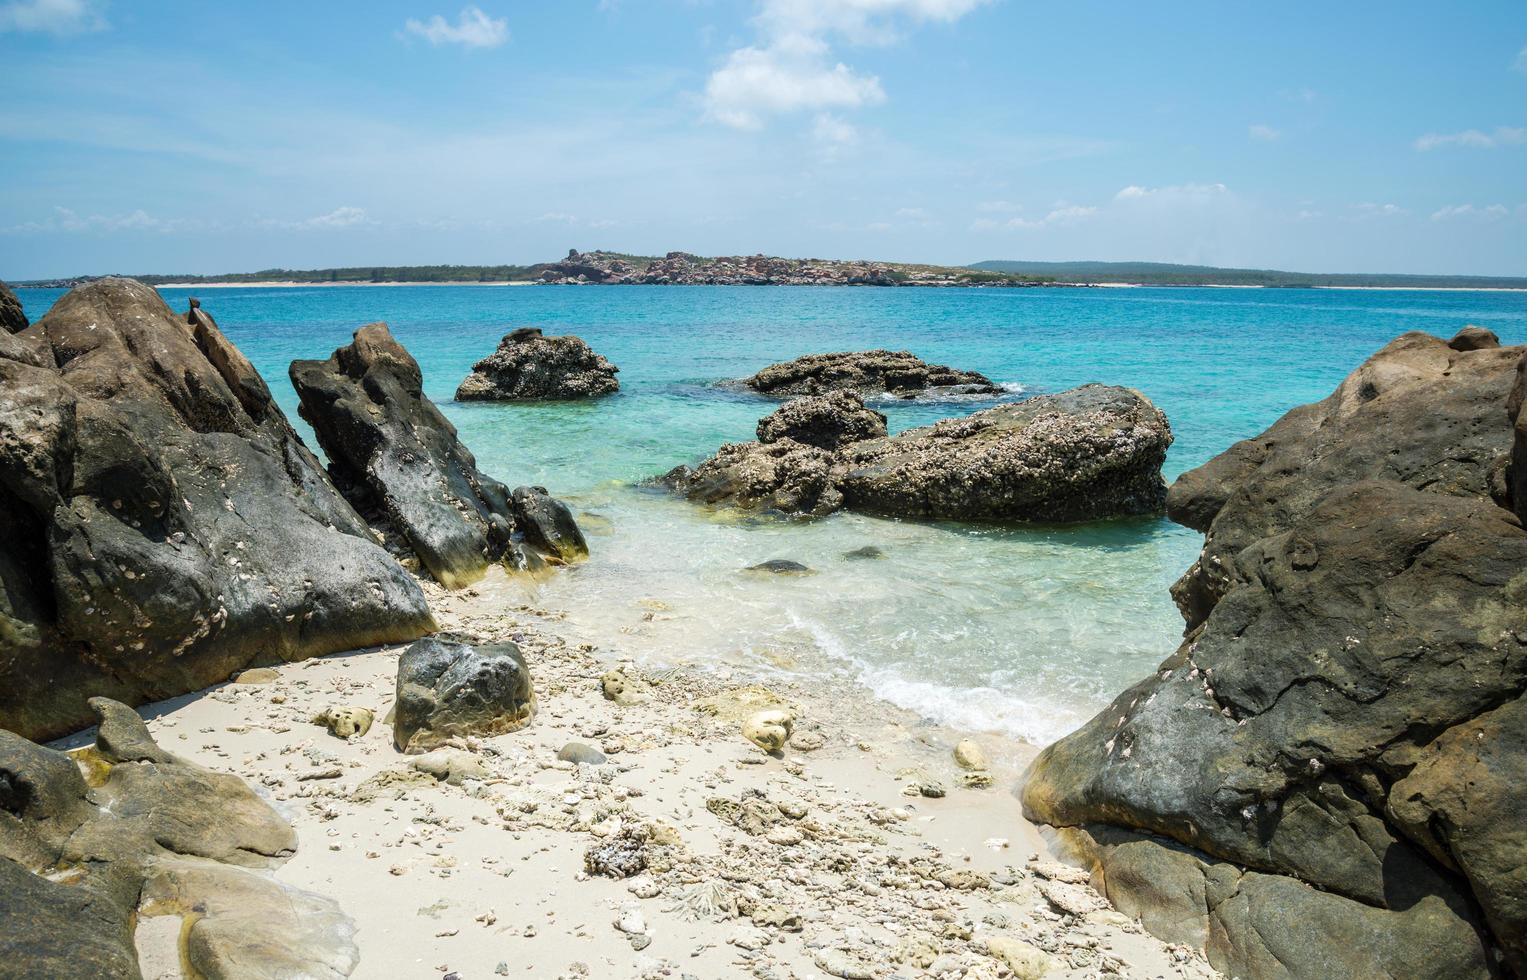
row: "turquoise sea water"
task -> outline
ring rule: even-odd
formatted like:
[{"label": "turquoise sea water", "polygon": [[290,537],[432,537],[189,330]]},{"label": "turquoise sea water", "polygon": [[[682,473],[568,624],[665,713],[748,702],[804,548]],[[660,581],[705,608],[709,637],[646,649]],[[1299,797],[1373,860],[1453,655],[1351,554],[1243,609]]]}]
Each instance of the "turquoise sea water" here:
[{"label": "turquoise sea water", "polygon": [[[566,610],[576,631],[608,652],[656,662],[729,663],[767,672],[836,671],[938,722],[1046,742],[1078,724],[1174,649],[1182,626],[1166,590],[1197,553],[1199,536],[1162,520],[1133,520],[1074,527],[1009,529],[903,523],[842,514],[817,522],[782,522],[717,514],[637,486],[639,480],[709,454],[724,441],[745,439],[775,403],[714,385],[803,353],[881,347],[910,349],[927,359],[980,371],[1025,393],[1055,391],[1092,381],[1137,387],[1169,415],[1177,438],[1166,466],[1168,479],[1262,429],[1294,405],[1323,397],[1367,355],[1406,329],[1450,336],[1467,322],[1487,326],[1508,343],[1527,342],[1527,293],[1192,289],[886,289],[799,287],[380,287],[204,289],[196,294],[262,372],[294,421],[297,401],[285,376],[290,359],[326,356],[361,324],[384,319],[422,365],[427,391],[452,418],[483,469],[509,484],[542,483],[580,511],[594,551],[590,561],[537,587],[536,602]],[[621,393],[595,402],[528,405],[454,404],[455,386],[510,328],[529,325],[578,334],[621,367]],[[894,431],[990,405],[990,401],[882,405]],[[777,556],[802,561],[818,572],[799,579],[740,573],[742,567]],[[21,290],[29,317],[40,317],[60,291]],[[842,553],[869,543],[885,549],[884,561],[845,561]],[[178,311],[192,290],[163,290]]]}]

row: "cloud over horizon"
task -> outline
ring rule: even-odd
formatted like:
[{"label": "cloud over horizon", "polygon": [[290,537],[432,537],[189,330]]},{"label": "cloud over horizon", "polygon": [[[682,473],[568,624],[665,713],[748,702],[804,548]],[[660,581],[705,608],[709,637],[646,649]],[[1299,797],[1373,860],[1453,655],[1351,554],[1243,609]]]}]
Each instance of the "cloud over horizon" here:
[{"label": "cloud over horizon", "polygon": [[491,18],[477,6],[469,5],[460,11],[456,24],[452,25],[437,13],[425,22],[410,18],[405,25],[405,32],[426,39],[433,45],[457,44],[467,48],[492,48],[506,43],[509,37],[507,18]]}]

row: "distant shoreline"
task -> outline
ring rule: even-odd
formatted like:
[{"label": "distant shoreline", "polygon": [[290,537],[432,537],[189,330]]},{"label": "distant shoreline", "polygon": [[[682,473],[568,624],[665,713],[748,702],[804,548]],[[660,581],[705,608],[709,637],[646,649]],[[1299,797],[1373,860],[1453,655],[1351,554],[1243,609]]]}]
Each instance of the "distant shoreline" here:
[{"label": "distant shoreline", "polygon": [[408,286],[525,286],[538,284],[533,280],[476,281],[431,281],[341,282],[307,282],[292,280],[284,281],[272,280],[268,281],[232,282],[175,282],[155,284],[154,288],[190,289],[209,288],[292,288],[327,287]]}]

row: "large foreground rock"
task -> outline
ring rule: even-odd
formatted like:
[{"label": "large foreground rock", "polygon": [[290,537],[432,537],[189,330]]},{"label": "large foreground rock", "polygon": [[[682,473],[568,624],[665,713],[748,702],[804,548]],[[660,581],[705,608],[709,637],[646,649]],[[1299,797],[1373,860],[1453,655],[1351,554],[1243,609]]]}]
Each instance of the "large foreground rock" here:
[{"label": "large foreground rock", "polygon": [[400,657],[396,681],[396,699],[393,722],[395,746],[401,751],[412,754],[427,752],[451,739],[466,736],[491,736],[517,730],[533,720],[536,704],[529,673],[517,646],[511,643],[476,645],[430,638],[412,644]]},{"label": "large foreground rock", "polygon": [[1509,469],[1509,493],[1512,507],[1519,517],[1527,522],[1527,406],[1527,369],[1527,351],[1517,361],[1514,383],[1507,404],[1507,419],[1513,430],[1513,445]]},{"label": "large foreground rock", "polygon": [[860,352],[843,352],[808,355],[771,366],[746,379],[744,383],[755,391],[774,396],[818,395],[833,391],[850,391],[863,396],[887,394],[908,398],[934,390],[952,393],[997,395],[1005,391],[980,373],[925,362],[908,351],[871,350]]},{"label": "large foreground rock", "polygon": [[697,502],[818,516],[843,508],[887,516],[1008,522],[1067,522],[1159,512],[1167,490],[1159,472],[1172,437],[1166,418],[1140,393],[1124,388],[1088,385],[885,437],[883,417],[866,410],[856,396],[841,393],[791,402],[759,423],[760,442],[727,445],[697,468],[679,467],[663,477],[663,483]]},{"label": "large foreground rock", "polygon": [[497,401],[543,399],[579,399],[614,393],[620,387],[615,377],[619,369],[593,350],[581,339],[572,335],[547,337],[537,328],[521,328],[505,336],[495,352],[474,365],[472,372],[459,386],[455,397],[460,401],[479,400]]},{"label": "large foreground rock", "polygon": [[0,332],[11,333],[17,333],[25,329],[29,324],[20,300],[7,284],[0,282]]},{"label": "large foreground rock", "polygon": [[1505,500],[1506,454],[1510,453],[1512,422],[1505,409],[1523,348],[1502,348],[1467,332],[1457,346],[1420,332],[1405,333],[1372,356],[1323,401],[1295,408],[1258,437],[1238,443],[1206,464],[1181,476],[1168,494],[1167,507],[1171,519],[1206,533],[1204,552],[1173,589],[1190,628],[1202,621],[1236,576],[1236,555],[1256,540],[1289,527],[1335,487],[1368,479],[1393,481],[1431,493]]},{"label": "large foreground rock", "polygon": [[298,842],[290,826],[240,779],[181,760],[158,747],[135,712],[120,703],[95,698],[91,704],[101,720],[97,746],[77,752],[80,761],[0,729],[0,942],[0,975],[7,977],[77,977],[138,978],[140,973],[133,935],[138,921],[162,915],[184,916],[177,959],[208,980],[291,977],[340,978],[350,975],[358,962],[353,926],[333,900],[285,888],[253,869],[271,869],[291,856]]},{"label": "large foreground rock", "polygon": [[1164,938],[1205,947],[1214,966],[1233,976],[1491,976],[1498,958],[1520,975],[1527,969],[1527,876],[1519,859],[1527,840],[1527,531],[1504,502],[1505,461],[1512,445],[1506,402],[1518,350],[1500,349],[1480,330],[1448,342],[1408,333],[1366,362],[1326,401],[1293,411],[1261,438],[1237,445],[1173,487],[1172,513],[1208,528],[1205,553],[1186,581],[1196,582],[1188,636],[1175,654],[1081,729],[1045,749],[1031,767],[1022,795],[1028,817],[1057,827],[1115,904]]},{"label": "large foreground rock", "polygon": [[[400,550],[413,553],[430,575],[448,588],[460,588],[482,577],[491,563],[502,561],[519,570],[540,567],[546,560],[569,561],[586,555],[587,547],[565,507],[534,487],[515,492],[477,470],[475,458],[457,437],[456,429],[423,393],[420,368],[382,322],[357,329],[352,344],[340,348],[326,361],[293,361],[289,374],[301,400],[301,416],[309,421],[330,460],[329,471],[338,487]],[[541,530],[555,523],[556,536]]]},{"label": "large foreground rock", "polygon": [[17,335],[0,333],[0,726],[30,737],[53,737],[88,725],[87,697],[103,694],[135,705],[207,687],[248,666],[415,638],[435,628],[419,586],[374,540],[364,522],[335,490],[251,366],[201,310],[177,318],[150,287],[125,279],[104,279],[68,292],[42,319]]}]

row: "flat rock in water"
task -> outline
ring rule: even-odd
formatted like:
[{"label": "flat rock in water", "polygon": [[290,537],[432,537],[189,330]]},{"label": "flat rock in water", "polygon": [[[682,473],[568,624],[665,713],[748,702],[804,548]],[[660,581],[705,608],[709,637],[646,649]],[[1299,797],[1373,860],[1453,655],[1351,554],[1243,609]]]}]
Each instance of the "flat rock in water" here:
[{"label": "flat rock in water", "polygon": [[794,360],[773,365],[745,380],[747,386],[760,393],[778,396],[816,395],[834,391],[853,392],[863,396],[887,393],[900,396],[921,394],[933,389],[953,390],[961,393],[995,395],[1003,393],[1003,389],[981,374],[926,362],[907,351],[872,350],[805,355]]},{"label": "flat rock in water", "polygon": [[808,566],[796,561],[785,559],[772,559],[747,567],[744,571],[781,575],[798,575],[809,574],[813,571]]},{"label": "flat rock in water", "polygon": [[538,328],[521,328],[505,336],[495,352],[477,363],[455,393],[458,401],[491,401],[586,398],[614,393],[620,387],[615,377],[619,369],[576,336],[545,336]]},{"label": "flat rock in water", "polygon": [[0,331],[0,447],[0,486],[7,487],[0,522],[0,726],[30,737],[54,737],[89,725],[88,697],[102,694],[134,705],[219,684],[252,662],[290,661],[341,650],[413,639],[435,628],[420,586],[387,554],[297,435],[257,372],[201,308],[175,315],[152,288],[132,280],[108,277],[70,291],[40,320],[16,335]]}]

